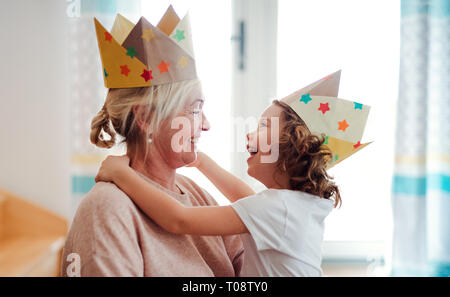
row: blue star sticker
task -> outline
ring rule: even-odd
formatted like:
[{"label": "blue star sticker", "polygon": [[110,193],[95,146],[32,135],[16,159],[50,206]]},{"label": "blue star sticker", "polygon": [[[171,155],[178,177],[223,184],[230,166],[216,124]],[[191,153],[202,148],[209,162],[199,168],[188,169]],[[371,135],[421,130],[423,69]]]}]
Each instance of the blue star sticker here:
[{"label": "blue star sticker", "polygon": [[304,102],[306,104],[313,99],[310,97],[310,94],[305,94],[301,96],[300,102]]},{"label": "blue star sticker", "polygon": [[362,110],[363,104],[357,103],[358,102],[353,102],[355,106],[354,107],[355,110],[358,109]]}]

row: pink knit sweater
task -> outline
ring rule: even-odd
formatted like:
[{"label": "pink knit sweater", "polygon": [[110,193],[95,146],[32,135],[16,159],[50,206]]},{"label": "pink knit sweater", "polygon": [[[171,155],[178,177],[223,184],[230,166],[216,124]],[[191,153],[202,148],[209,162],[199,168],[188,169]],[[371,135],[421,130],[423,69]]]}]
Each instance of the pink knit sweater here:
[{"label": "pink knit sweater", "polygon": [[[112,183],[101,182],[96,184],[83,200],[78,208],[70,229],[63,252],[61,272],[63,276],[67,276],[67,268],[72,262],[71,270],[75,262],[69,255],[75,253],[79,255],[81,276],[239,276],[243,260],[243,248],[239,236],[201,236],[179,235],[170,234],[158,226],[137,207],[128,196]],[[162,189],[182,203],[189,206],[208,205],[218,205],[211,196],[187,177],[177,174],[175,181],[184,194],[173,193],[147,178],[146,180]]]}]

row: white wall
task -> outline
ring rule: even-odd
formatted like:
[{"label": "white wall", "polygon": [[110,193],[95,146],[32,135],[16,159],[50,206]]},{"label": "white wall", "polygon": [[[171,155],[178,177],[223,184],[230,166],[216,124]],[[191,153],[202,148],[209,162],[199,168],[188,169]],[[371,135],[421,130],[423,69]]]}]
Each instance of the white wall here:
[{"label": "white wall", "polygon": [[0,11],[0,182],[0,187],[17,194],[31,201],[65,216],[69,215],[70,189],[69,160],[69,106],[66,81],[68,73],[66,69],[67,42],[66,38],[67,30],[66,1],[58,0],[44,0],[36,1],[17,0],[13,1],[2,1]]}]

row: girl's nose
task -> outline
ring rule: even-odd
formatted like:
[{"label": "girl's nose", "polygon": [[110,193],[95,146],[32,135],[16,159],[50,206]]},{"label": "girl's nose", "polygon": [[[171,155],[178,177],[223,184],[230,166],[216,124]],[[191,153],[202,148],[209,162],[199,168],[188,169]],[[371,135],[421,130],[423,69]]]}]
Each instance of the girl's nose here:
[{"label": "girl's nose", "polygon": [[202,131],[208,131],[210,128],[210,124],[206,117],[204,113],[202,111]]}]

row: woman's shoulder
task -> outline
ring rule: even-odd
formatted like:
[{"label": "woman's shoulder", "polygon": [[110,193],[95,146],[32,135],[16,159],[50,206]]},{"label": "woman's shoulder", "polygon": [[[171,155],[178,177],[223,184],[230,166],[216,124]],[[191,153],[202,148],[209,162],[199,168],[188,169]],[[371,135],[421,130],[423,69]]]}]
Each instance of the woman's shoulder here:
[{"label": "woman's shoulder", "polygon": [[86,195],[81,202],[77,210],[77,214],[96,213],[100,213],[104,214],[109,213],[122,213],[136,208],[134,204],[130,198],[121,190],[113,183],[105,182],[97,182],[94,186]]}]

